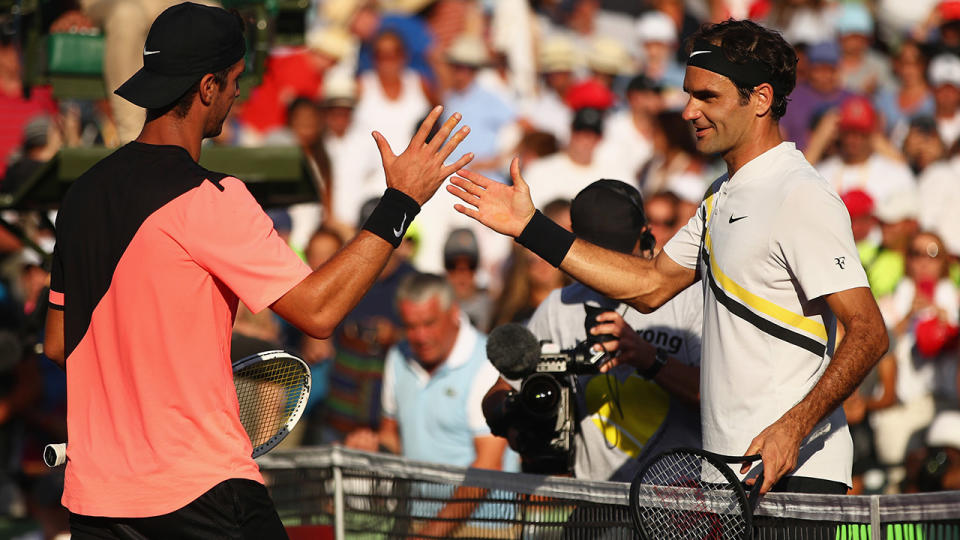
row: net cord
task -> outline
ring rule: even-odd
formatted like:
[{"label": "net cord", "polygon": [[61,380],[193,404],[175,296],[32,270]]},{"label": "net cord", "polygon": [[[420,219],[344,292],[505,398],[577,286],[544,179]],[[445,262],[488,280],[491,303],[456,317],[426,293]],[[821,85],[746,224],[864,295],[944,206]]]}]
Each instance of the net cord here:
[{"label": "net cord", "polygon": [[[625,483],[593,481],[518,473],[463,468],[408,460],[396,456],[368,453],[340,447],[329,446],[277,451],[256,459],[262,471],[309,468],[339,468],[375,471],[381,475],[451,485],[465,485],[575,501],[628,506],[630,485]],[[868,524],[875,523],[916,522],[955,520],[960,516],[960,490],[936,493],[856,496],[785,493],[770,493],[761,498],[754,515],[781,518]]]}]

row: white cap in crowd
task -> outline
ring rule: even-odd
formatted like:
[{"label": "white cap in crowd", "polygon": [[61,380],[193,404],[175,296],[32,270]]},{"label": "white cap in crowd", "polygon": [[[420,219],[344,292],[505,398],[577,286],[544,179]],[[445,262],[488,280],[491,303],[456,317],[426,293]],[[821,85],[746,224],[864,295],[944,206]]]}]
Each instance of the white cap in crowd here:
[{"label": "white cap in crowd", "polygon": [[947,84],[960,87],[960,58],[956,55],[948,53],[944,53],[937,56],[932,59],[929,65],[928,72],[928,77],[932,86],[937,86]]},{"label": "white cap in crowd", "polygon": [[342,27],[346,27],[362,4],[361,0],[325,0],[321,5],[321,11],[324,21],[330,24]]},{"label": "white cap in crowd", "polygon": [[960,449],[960,411],[943,411],[936,415],[927,432],[926,441],[927,445],[931,447],[949,447]]},{"label": "white cap in crowd", "polygon": [[600,37],[592,40],[587,59],[588,66],[591,70],[608,75],[629,75],[634,73],[634,61],[624,46],[615,39],[607,37]]},{"label": "white cap in crowd", "polygon": [[463,65],[478,68],[489,64],[490,60],[486,45],[480,37],[468,35],[464,35],[457,38],[450,46],[447,50],[446,55],[447,61],[454,64]]},{"label": "white cap in crowd", "polygon": [[334,69],[328,72],[324,78],[322,90],[321,101],[323,106],[332,107],[353,107],[357,99],[357,85],[355,79],[350,73],[344,70]]},{"label": "white cap in crowd", "polygon": [[876,203],[874,210],[874,216],[883,223],[895,223],[910,219],[917,219],[919,215],[920,205],[919,196],[915,190],[910,190],[888,196]]},{"label": "white cap in crowd", "polygon": [[540,45],[538,53],[538,68],[540,73],[566,72],[576,70],[579,66],[579,54],[572,40],[562,35],[554,35],[543,41]]},{"label": "white cap in crowd", "polygon": [[354,39],[349,33],[342,29],[328,26],[319,28],[308,33],[305,40],[307,48],[333,58],[335,61],[339,61],[348,55],[352,53],[354,46]]},{"label": "white cap in crowd", "polygon": [[654,42],[676,43],[678,39],[676,26],[673,20],[669,16],[662,12],[653,10],[646,13],[640,17],[637,23],[636,28],[638,39],[641,43]]}]

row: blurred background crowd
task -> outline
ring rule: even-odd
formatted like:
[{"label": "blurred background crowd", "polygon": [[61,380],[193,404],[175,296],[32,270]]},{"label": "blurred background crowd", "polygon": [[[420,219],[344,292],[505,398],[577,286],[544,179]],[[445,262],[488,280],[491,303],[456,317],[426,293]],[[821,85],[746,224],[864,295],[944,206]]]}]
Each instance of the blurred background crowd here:
[{"label": "blurred background crowd", "polygon": [[[856,444],[856,491],[872,493],[960,488],[960,408],[957,340],[960,311],[960,0],[315,0],[301,12],[300,44],[271,47],[261,79],[234,107],[221,134],[208,144],[235,147],[297,146],[309,160],[320,189],[319,201],[267,209],[278,230],[312,267],[319,266],[353,235],[386,185],[371,130],[380,130],[398,154],[432,105],[443,104],[447,115],[459,110],[472,131],[460,150],[476,154],[472,169],[507,183],[509,159],[517,154],[538,208],[569,227],[569,200],[594,179],[615,178],[634,184],[643,192],[650,228],[660,246],[693,215],[709,182],[725,171],[722,162],[696,152],[689,123],[683,120],[684,39],[703,22],[745,17],[780,30],[799,52],[798,83],[781,124],[785,139],[794,141],[846,202],[863,263],[893,339],[889,353],[845,406]],[[524,322],[550,291],[569,283],[564,275],[534,255],[455,213],[451,196],[441,191],[424,208],[374,287],[327,341],[306,338],[268,312],[255,315],[242,310],[237,320],[234,356],[278,346],[299,351],[313,369],[315,387],[306,419],[287,445],[341,442],[350,431],[378,425],[384,356],[405,330],[393,307],[399,280],[413,269],[447,276],[463,312],[481,332],[507,322]],[[43,443],[66,440],[64,375],[38,351],[48,275],[41,252],[53,249],[52,213],[5,210],[0,231],[0,513],[44,524],[44,536],[60,527],[58,477],[47,474],[39,458]],[[13,194],[64,147],[119,146],[137,137],[144,113],[116,97],[93,100],[57,99],[47,86],[24,87],[23,36],[13,7],[0,20],[0,193]],[[160,0],[52,0],[44,10],[44,32],[105,35],[104,79],[111,90],[139,67],[143,40],[152,18],[173,2]]]}]

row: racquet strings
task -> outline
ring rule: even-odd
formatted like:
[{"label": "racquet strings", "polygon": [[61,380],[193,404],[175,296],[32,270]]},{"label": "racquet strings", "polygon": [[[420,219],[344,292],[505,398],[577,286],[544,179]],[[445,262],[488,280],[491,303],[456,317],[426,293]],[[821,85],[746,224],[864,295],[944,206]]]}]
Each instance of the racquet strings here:
[{"label": "racquet strings", "polygon": [[301,363],[293,359],[280,357],[255,363],[234,373],[234,379],[240,410],[240,419],[255,449],[268,441],[287,425],[303,396],[305,389],[305,374]]},{"label": "racquet strings", "polygon": [[748,524],[745,507],[726,475],[715,465],[701,456],[681,452],[663,454],[648,467],[642,477],[646,501],[640,504],[639,512],[645,535],[651,540],[668,539],[709,539],[714,540],[741,539],[746,537]]}]

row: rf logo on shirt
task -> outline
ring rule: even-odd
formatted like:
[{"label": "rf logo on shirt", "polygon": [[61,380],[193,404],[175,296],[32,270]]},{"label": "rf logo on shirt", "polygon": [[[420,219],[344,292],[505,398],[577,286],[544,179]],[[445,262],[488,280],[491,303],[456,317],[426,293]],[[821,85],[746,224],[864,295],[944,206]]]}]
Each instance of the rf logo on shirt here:
[{"label": "rf logo on shirt", "polygon": [[845,258],[846,257],[843,256],[839,257],[835,257],[835,262],[837,266],[841,269],[845,269]]}]

